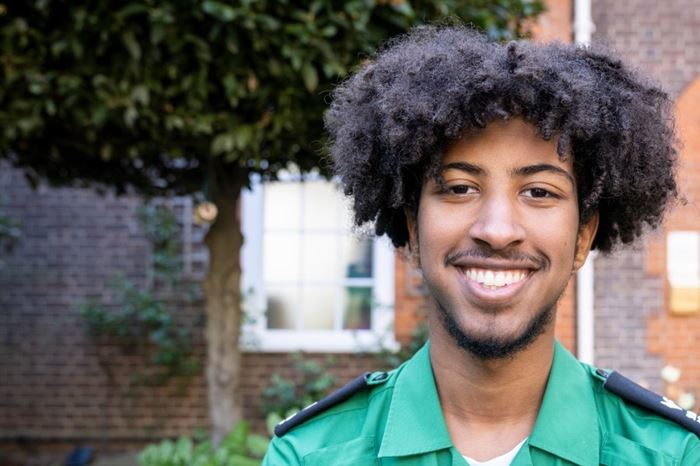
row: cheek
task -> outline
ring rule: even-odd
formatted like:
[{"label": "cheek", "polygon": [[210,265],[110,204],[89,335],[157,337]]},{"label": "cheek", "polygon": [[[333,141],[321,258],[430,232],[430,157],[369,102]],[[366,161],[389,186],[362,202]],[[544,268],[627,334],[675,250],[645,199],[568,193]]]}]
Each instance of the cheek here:
[{"label": "cheek", "polygon": [[449,249],[451,245],[461,237],[465,235],[465,225],[460,220],[461,215],[458,215],[449,209],[439,208],[426,202],[419,211],[418,218],[418,240],[421,250],[431,251],[437,251]]},{"label": "cheek", "polygon": [[539,245],[551,250],[559,250],[557,256],[565,257],[568,259],[572,255],[577,243],[578,231],[578,216],[577,209],[564,208],[547,211],[543,211],[536,215],[529,217],[527,226],[528,236],[531,240],[535,240]]}]

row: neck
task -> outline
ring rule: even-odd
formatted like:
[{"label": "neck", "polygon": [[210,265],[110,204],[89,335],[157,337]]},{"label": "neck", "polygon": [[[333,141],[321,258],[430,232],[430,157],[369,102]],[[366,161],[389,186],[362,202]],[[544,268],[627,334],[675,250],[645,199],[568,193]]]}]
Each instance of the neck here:
[{"label": "neck", "polygon": [[553,324],[528,347],[509,358],[485,360],[477,357],[458,347],[451,336],[446,332],[438,318],[430,318],[431,336],[430,356],[441,405],[447,426],[456,448],[462,453],[478,460],[491,458],[508,451],[531,433],[541,404],[553,358],[554,341]]}]

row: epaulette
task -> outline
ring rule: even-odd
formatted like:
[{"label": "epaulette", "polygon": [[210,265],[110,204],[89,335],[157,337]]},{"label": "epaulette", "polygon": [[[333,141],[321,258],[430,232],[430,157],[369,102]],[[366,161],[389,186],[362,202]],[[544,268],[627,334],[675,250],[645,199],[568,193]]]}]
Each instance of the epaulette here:
[{"label": "epaulette", "polygon": [[695,412],[683,409],[673,401],[666,397],[655,393],[637,384],[629,379],[614,371],[608,373],[601,369],[597,369],[596,373],[606,379],[603,385],[605,389],[619,396],[623,399],[669,419],[681,425],[700,437],[700,416]]},{"label": "epaulette", "polygon": [[286,434],[289,430],[301,424],[311,418],[349,398],[356,393],[369,386],[384,383],[389,377],[388,373],[384,372],[366,372],[339,389],[322,399],[310,405],[282,421],[274,428],[274,432],[277,437],[281,437]]}]

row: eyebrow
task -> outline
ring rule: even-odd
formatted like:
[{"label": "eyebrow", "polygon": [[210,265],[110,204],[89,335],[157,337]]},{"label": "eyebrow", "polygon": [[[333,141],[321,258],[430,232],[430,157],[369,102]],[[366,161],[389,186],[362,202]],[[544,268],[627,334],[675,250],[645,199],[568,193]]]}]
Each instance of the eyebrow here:
[{"label": "eyebrow", "polygon": [[441,171],[445,171],[450,169],[454,169],[466,172],[472,174],[477,175],[481,175],[486,174],[486,171],[482,168],[476,165],[471,164],[466,162],[453,162],[443,166]]},{"label": "eyebrow", "polygon": [[517,176],[527,176],[543,172],[550,172],[559,175],[563,176],[569,180],[574,187],[576,184],[575,178],[570,173],[559,167],[549,164],[543,163],[539,164],[531,165],[515,168],[511,172],[511,174]]},{"label": "eyebrow", "polygon": [[[545,163],[537,164],[514,168],[510,171],[512,176],[527,176],[543,172],[550,172],[557,175],[564,176],[574,187],[576,184],[575,178],[570,173],[559,167]],[[477,175],[483,175],[487,173],[485,169],[476,165],[466,162],[453,162],[443,166],[441,171],[445,171],[450,169],[454,169]]]}]

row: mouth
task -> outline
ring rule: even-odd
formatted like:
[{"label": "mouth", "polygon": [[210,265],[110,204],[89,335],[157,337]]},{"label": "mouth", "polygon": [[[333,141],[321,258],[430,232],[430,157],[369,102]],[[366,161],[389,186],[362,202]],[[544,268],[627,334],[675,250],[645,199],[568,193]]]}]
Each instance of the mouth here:
[{"label": "mouth", "polygon": [[518,283],[526,279],[531,272],[526,269],[500,270],[496,270],[472,267],[462,269],[462,273],[468,279],[477,283],[486,288],[494,290],[510,286]]},{"label": "mouth", "polygon": [[521,268],[503,269],[499,269],[469,266],[470,267],[457,267],[461,277],[466,286],[466,290],[474,297],[481,301],[490,302],[502,302],[510,300],[522,289],[534,272],[534,269]]}]

